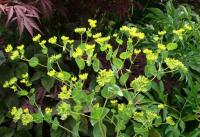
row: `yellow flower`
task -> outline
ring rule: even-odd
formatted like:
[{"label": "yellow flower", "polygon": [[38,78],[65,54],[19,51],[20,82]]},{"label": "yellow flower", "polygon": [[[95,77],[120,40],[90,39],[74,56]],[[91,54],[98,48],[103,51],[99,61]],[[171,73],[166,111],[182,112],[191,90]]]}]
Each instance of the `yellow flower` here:
[{"label": "yellow flower", "polygon": [[144,49],[143,52],[143,53],[148,54],[152,53],[153,51],[148,49]]},{"label": "yellow flower", "polygon": [[81,35],[86,32],[86,28],[77,28],[73,31],[75,31],[75,33],[79,33]]},{"label": "yellow flower", "polygon": [[141,32],[137,33],[136,36],[137,36],[139,40],[141,40],[145,38],[145,34]]},{"label": "yellow flower", "polygon": [[99,44],[103,44],[109,41],[110,40],[110,36],[106,36],[108,37],[101,37],[94,40]]},{"label": "yellow flower", "polygon": [[22,78],[28,78],[29,76],[29,74],[27,73],[23,74],[22,73]]},{"label": "yellow flower", "polygon": [[122,26],[120,29],[120,31],[125,32],[127,32],[131,29],[127,26]]},{"label": "yellow flower", "polygon": [[14,49],[13,48],[11,44],[8,44],[6,48],[5,47],[5,52],[9,53],[10,52]]},{"label": "yellow flower", "polygon": [[57,38],[58,37],[54,36],[50,38],[49,38],[48,42],[52,44],[56,44],[57,40]]},{"label": "yellow flower", "polygon": [[29,113],[29,109],[27,108],[26,108],[22,111],[25,113]]},{"label": "yellow flower", "polygon": [[125,108],[125,104],[118,104],[118,109],[119,111],[123,111]]},{"label": "yellow flower", "polygon": [[66,45],[69,39],[69,37],[63,36],[61,38],[63,42],[64,45]]},{"label": "yellow flower", "polygon": [[184,25],[184,28],[189,31],[192,30],[192,26],[189,25],[189,24],[185,24],[187,25]]},{"label": "yellow flower", "polygon": [[111,104],[117,104],[118,102],[118,100],[111,100],[111,102],[110,100]]},{"label": "yellow flower", "polygon": [[35,42],[38,42],[40,39],[41,38],[41,34],[37,34],[39,35],[34,36],[32,40]]},{"label": "yellow flower", "polygon": [[49,115],[50,114],[52,113],[52,109],[48,107],[46,108],[45,109],[45,114]]},{"label": "yellow flower", "polygon": [[163,50],[163,51],[166,50],[166,46],[163,44],[158,44],[157,47],[158,45],[158,49]]},{"label": "yellow flower", "polygon": [[152,61],[154,61],[158,59],[158,54],[154,53],[148,53],[150,54],[146,54],[146,56],[147,60]]},{"label": "yellow flower", "polygon": [[69,40],[69,42],[68,40],[69,44],[73,44],[74,42],[74,40]]},{"label": "yellow flower", "polygon": [[141,50],[139,49],[134,49],[134,53],[137,55],[141,53]]},{"label": "yellow flower", "polygon": [[142,112],[134,112],[133,118],[140,118],[144,116],[144,113]]},{"label": "yellow flower", "polygon": [[133,27],[131,29],[130,27],[129,33],[131,37],[137,37],[138,36],[137,29],[138,28]]},{"label": "yellow flower", "polygon": [[76,49],[76,50],[73,54],[72,56],[75,58],[79,57],[83,55],[83,50],[79,47],[77,48]]},{"label": "yellow flower", "polygon": [[87,44],[85,46],[85,50],[87,51],[91,51],[95,49],[95,44],[91,45]]},{"label": "yellow flower", "polygon": [[162,36],[166,34],[166,31],[164,29],[163,31],[159,31],[158,34],[159,35],[161,35]]},{"label": "yellow flower", "polygon": [[97,78],[97,83],[101,86],[103,86],[108,83],[111,82],[114,76],[113,71],[112,70],[108,70],[104,69],[105,70],[100,70],[99,74]]},{"label": "yellow flower", "polygon": [[180,70],[184,72],[185,73],[189,72],[188,71],[187,67],[180,61],[176,59],[172,58],[167,58],[166,57],[165,62],[170,69],[173,70]]},{"label": "yellow flower", "polygon": [[22,119],[21,117],[22,123],[24,126],[25,126],[32,122],[33,122],[33,116],[31,114],[27,113],[26,114],[22,114]]},{"label": "yellow flower", "polygon": [[173,117],[169,116],[166,118],[166,123],[170,125],[175,125],[175,123],[172,118]]},{"label": "yellow flower", "polygon": [[91,28],[95,28],[96,26],[97,21],[95,20],[89,19],[88,21]]},{"label": "yellow flower", "polygon": [[61,91],[63,91],[58,94],[58,98],[62,100],[69,99],[71,95],[71,90],[67,90],[67,86],[65,84],[62,88],[61,86]]},{"label": "yellow flower", "polygon": [[76,77],[72,77],[71,79],[74,83],[77,79]]},{"label": "yellow flower", "polygon": [[101,32],[99,33],[97,33],[93,35],[93,38],[96,39],[101,37],[102,36]]},{"label": "yellow flower", "polygon": [[19,50],[23,50],[24,49],[24,45],[22,44],[19,46],[17,46],[18,51]]},{"label": "yellow flower", "polygon": [[85,80],[87,79],[88,75],[88,73],[83,73],[85,74],[81,74],[80,73],[79,78],[84,81]]},{"label": "yellow flower", "polygon": [[164,104],[159,104],[158,107],[160,109],[164,109],[165,105],[164,107]]},{"label": "yellow flower", "polygon": [[48,72],[47,75],[49,75],[51,77],[55,76],[56,72],[55,70],[52,70]]},{"label": "yellow flower", "polygon": [[46,43],[46,40],[42,40],[39,44],[40,46],[44,47]]},{"label": "yellow flower", "polygon": [[159,39],[159,37],[158,36],[154,36],[153,38],[155,42],[156,40],[156,43]]},{"label": "yellow flower", "polygon": [[113,37],[117,37],[118,35],[119,34],[115,33],[114,32]]}]

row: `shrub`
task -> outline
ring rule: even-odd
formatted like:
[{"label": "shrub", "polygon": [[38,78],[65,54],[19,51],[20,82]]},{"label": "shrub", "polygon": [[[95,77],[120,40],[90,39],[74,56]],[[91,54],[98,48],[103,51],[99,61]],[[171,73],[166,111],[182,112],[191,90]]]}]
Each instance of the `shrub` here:
[{"label": "shrub", "polygon": [[[198,117],[198,113],[184,111],[189,102],[182,97],[180,92],[170,94],[164,91],[167,87],[164,82],[165,78],[172,76],[178,82],[177,78],[181,76],[181,80],[188,79],[189,71],[187,67],[179,60],[173,57],[173,53],[179,46],[177,41],[182,40],[174,33],[173,38],[178,40],[165,42],[163,38],[167,35],[173,33],[173,30],[169,31],[160,31],[156,37],[152,33],[151,37],[147,36],[136,26],[122,26],[119,31],[112,35],[104,35],[94,29],[98,25],[96,21],[89,19],[90,28],[77,28],[74,30],[80,37],[80,41],[76,41],[66,36],[57,37],[53,36],[47,40],[42,39],[42,35],[33,36],[34,46],[23,46],[25,45],[16,46],[8,45],[5,50],[9,55],[10,62],[12,66],[17,66],[12,75],[3,82],[3,88],[11,88],[20,99],[29,103],[25,106],[17,105],[12,106],[9,116],[17,123],[24,126],[47,122],[52,127],[51,134],[59,133],[60,128],[66,131],[64,134],[70,134],[74,136],[81,136],[85,135],[92,136],[134,136],[132,135],[152,136],[156,135],[177,136],[183,134],[195,132],[197,125],[187,131],[185,129],[188,118],[192,115],[193,120]],[[142,69],[142,73],[134,74],[133,70],[138,67],[137,61],[142,59],[144,55],[145,65],[139,65],[139,69]],[[193,30],[189,29],[184,29],[184,34],[180,33],[182,37],[186,36]],[[144,46],[148,41],[154,44],[150,49]],[[192,88],[196,93],[193,83]],[[191,90],[186,88],[187,93]],[[172,98],[175,103],[170,102]],[[179,88],[177,84],[175,88]],[[174,100],[175,96],[178,100]],[[193,110],[197,108],[195,105]],[[171,98],[168,97],[175,95]]]}]

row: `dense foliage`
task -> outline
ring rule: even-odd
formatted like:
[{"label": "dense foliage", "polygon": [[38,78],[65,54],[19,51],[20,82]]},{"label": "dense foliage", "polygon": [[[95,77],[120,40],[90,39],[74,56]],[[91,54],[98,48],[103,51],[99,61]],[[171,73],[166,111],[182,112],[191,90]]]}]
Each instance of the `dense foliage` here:
[{"label": "dense foliage", "polygon": [[[18,137],[25,136],[40,137],[44,136],[59,137],[73,136],[116,137],[198,137],[200,133],[200,55],[200,33],[199,28],[200,20],[199,15],[192,11],[189,6],[182,6],[174,7],[171,0],[166,5],[164,9],[154,8],[149,8],[144,12],[147,12],[144,18],[140,20],[138,24],[130,22],[131,18],[123,25],[118,27],[121,23],[115,24],[105,31],[106,24],[102,30],[102,13],[99,17],[100,21],[93,19],[88,19],[87,24],[73,29],[73,35],[67,36],[68,32],[56,32],[56,35],[50,34],[38,34],[33,37],[31,41],[27,40],[23,43],[11,41],[3,48],[3,52],[0,52],[0,82],[2,87],[0,93],[0,136],[5,137]],[[117,2],[115,0],[107,2],[109,4],[100,6],[104,1],[95,4],[102,10]],[[131,1],[120,1],[121,2],[128,2],[128,8]],[[92,4],[95,0],[87,0]],[[117,13],[121,19],[123,16]],[[14,14],[8,18],[14,17]]]}]

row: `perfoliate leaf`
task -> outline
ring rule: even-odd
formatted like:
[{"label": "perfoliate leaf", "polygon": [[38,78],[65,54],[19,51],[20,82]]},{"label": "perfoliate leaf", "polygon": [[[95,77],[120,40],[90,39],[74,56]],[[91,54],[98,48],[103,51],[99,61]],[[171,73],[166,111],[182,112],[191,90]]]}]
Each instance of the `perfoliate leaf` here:
[{"label": "perfoliate leaf", "polygon": [[32,57],[28,62],[31,67],[36,67],[39,63],[39,59],[36,57]]},{"label": "perfoliate leaf", "polygon": [[113,63],[114,65],[118,70],[122,68],[123,66],[123,61],[122,60],[117,58],[113,58]]},{"label": "perfoliate leaf", "polygon": [[85,67],[85,61],[81,58],[76,58],[75,60],[80,70],[83,70]]},{"label": "perfoliate leaf", "polygon": [[43,87],[48,91],[50,91],[50,90],[53,86],[54,85],[55,79],[48,76],[46,76],[42,78],[41,81]]}]

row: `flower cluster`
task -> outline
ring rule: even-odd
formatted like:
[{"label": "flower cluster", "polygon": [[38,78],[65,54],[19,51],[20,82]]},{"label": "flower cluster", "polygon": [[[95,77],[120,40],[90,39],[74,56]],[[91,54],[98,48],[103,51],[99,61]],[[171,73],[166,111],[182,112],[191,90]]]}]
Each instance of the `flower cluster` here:
[{"label": "flower cluster", "polygon": [[165,62],[167,65],[171,70],[178,70],[184,72],[182,73],[187,73],[188,71],[187,67],[180,61],[176,59],[172,58],[167,58],[166,57]]},{"label": "flower cluster", "polygon": [[138,77],[131,82],[131,86],[134,90],[136,92],[145,92],[151,89],[151,81],[147,78],[144,76],[140,76]]},{"label": "flower cluster", "polygon": [[33,116],[30,114],[28,109],[27,108],[25,109],[20,108],[18,109],[15,107],[13,107],[11,111],[11,115],[12,115],[15,122],[16,122],[21,119],[22,124],[25,126],[32,122],[33,122]]},{"label": "flower cluster", "polygon": [[104,86],[105,84],[109,83],[113,80],[114,76],[113,71],[109,70],[107,70],[103,69],[105,70],[101,70],[100,69],[99,74],[97,78],[97,82],[100,86]]}]

